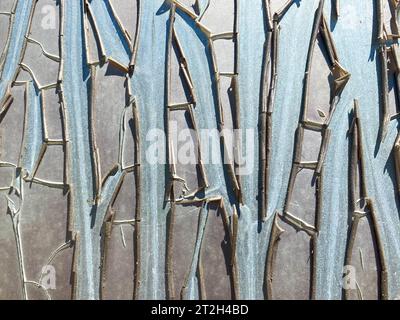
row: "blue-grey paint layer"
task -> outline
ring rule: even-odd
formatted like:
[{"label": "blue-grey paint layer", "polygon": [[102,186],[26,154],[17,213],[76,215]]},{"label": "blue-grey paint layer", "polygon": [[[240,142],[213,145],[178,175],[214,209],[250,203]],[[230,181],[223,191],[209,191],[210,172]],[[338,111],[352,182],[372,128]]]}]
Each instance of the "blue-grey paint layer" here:
[{"label": "blue-grey paint layer", "polygon": [[[219,110],[216,81],[213,68],[212,55],[207,36],[202,32],[193,19],[178,9],[174,25],[176,33],[186,57],[197,100],[194,112],[197,127],[200,132],[205,132],[204,129],[210,130],[211,134],[216,133],[218,139],[218,128]],[[203,198],[219,196],[223,197],[225,204],[230,204],[224,173],[224,167],[221,153],[211,154],[207,162],[205,159],[205,172],[210,187],[205,190]],[[204,149],[210,145],[203,141],[203,155],[208,154]],[[200,144],[202,144],[201,138],[207,139],[202,134],[200,137]]]},{"label": "blue-grey paint layer", "polygon": [[41,98],[41,93],[34,82],[31,81],[26,84],[26,107],[24,131],[23,145],[19,167],[25,169],[28,175],[32,175],[35,165],[38,160],[41,148],[43,144],[43,116]]},{"label": "blue-grey paint layer", "polygon": [[293,4],[280,22],[279,47],[279,59],[277,70],[278,76],[276,90],[276,98],[272,116],[272,134],[271,155],[269,165],[269,170],[267,215],[272,216],[276,210],[282,211],[286,195],[293,157],[295,136],[295,132],[298,125],[301,106],[303,87],[303,83],[308,51],[313,23],[314,14],[319,2],[318,0],[313,0],[309,1],[300,1],[299,5]]},{"label": "blue-grey paint layer", "polygon": [[[341,299],[342,269],[345,252],[348,210],[347,200],[348,142],[346,136],[349,125],[349,113],[353,105],[353,99],[358,99],[360,106],[360,116],[365,158],[367,191],[375,206],[378,224],[383,238],[382,240],[388,264],[389,298],[394,298],[400,294],[400,281],[398,275],[398,271],[400,267],[400,230],[397,193],[395,186],[395,177],[393,159],[391,154],[397,133],[397,125],[394,120],[390,123],[385,140],[379,144],[378,140],[380,112],[379,89],[380,76],[379,59],[377,55],[377,29],[375,13],[375,1],[364,1],[351,0],[341,3],[341,15],[337,22],[333,20],[328,21],[332,31],[335,44],[342,63],[351,74],[351,78],[343,93],[332,123],[332,135],[323,173],[323,208],[320,220],[321,230],[318,238],[317,255],[317,269],[316,298],[321,299]],[[325,16],[330,17],[330,1],[325,7]]]},{"label": "blue-grey paint layer", "polygon": [[[242,150],[243,154],[250,158],[247,152],[251,152],[253,163],[251,173],[241,176],[241,186],[243,197],[243,203],[240,207],[239,229],[237,250],[240,290],[240,298],[247,299],[263,299],[263,288],[265,265],[269,235],[272,218],[260,225],[259,218],[259,208],[257,199],[259,195],[259,153],[258,130],[254,136],[256,138],[252,144],[253,150]],[[263,0],[256,0],[249,3],[245,0],[240,0],[238,4],[239,52],[239,66],[240,126],[242,130],[252,129],[256,130],[259,124],[264,48],[266,36]]]},{"label": "blue-grey paint layer", "polygon": [[[209,44],[209,39],[196,24],[194,20],[178,8],[174,25],[176,33],[186,58],[197,100],[194,110],[195,121],[199,132],[207,132],[215,133],[213,140],[208,141],[218,141],[219,134],[218,129],[219,110],[217,85],[212,58],[212,53]],[[229,185],[226,180],[221,150],[217,150],[211,154],[205,150],[210,144],[205,141],[206,135],[200,134],[200,144],[202,148],[202,155],[210,155],[208,159],[204,161],[205,172],[209,186],[205,189],[203,193],[196,195],[199,199],[205,199],[213,197],[221,197],[224,203],[228,216],[233,212],[231,208],[234,204],[235,200],[229,197],[228,189]],[[194,269],[197,265],[199,257],[203,234],[207,221],[208,209],[200,211],[201,216],[199,226],[199,231],[195,247],[193,260],[188,280],[189,286],[186,297],[193,299],[197,298],[198,292],[194,289],[198,288],[197,283],[197,275]]]},{"label": "blue-grey paint layer", "polygon": [[[325,13],[342,65],[351,73],[351,79],[345,87],[330,123],[331,135],[322,172],[322,196],[315,264],[316,277],[315,294],[317,299],[342,299],[342,269],[345,259],[349,212],[348,195],[349,121],[354,99],[359,99],[368,195],[374,203],[388,269],[389,299],[400,296],[400,220],[392,150],[398,131],[397,119],[390,122],[385,139],[379,143],[380,109],[380,69],[376,38],[376,1],[349,0],[341,3],[339,20],[334,20],[330,1],[326,1]],[[237,249],[240,299],[260,299],[264,297],[263,288],[266,257],[268,250],[271,226],[275,212],[283,209],[293,159],[295,136],[301,110],[305,71],[314,15],[320,0],[295,1],[280,21],[278,75],[275,102],[272,115],[272,141],[268,183],[267,221],[259,221],[259,145],[256,136],[252,152],[253,168],[250,174],[240,176],[243,204],[237,204],[223,163],[221,150],[211,156],[217,163],[204,163],[209,187],[196,195],[199,200],[220,196],[230,216],[233,205],[239,208],[239,229]],[[141,179],[138,184],[141,189],[140,275],[138,297],[142,299],[165,299],[165,245],[169,204],[164,197],[168,178],[166,162],[152,163],[147,151],[152,150],[156,142],[165,152],[167,144],[165,140],[149,140],[151,132],[164,135],[166,114],[166,63],[168,40],[170,4],[163,0],[141,0],[140,5],[140,25],[137,55],[130,85],[139,112],[141,157],[140,162]],[[65,0],[62,43],[63,79],[61,86],[66,113],[68,146],[68,178],[75,229],[79,234],[79,247],[76,298],[81,299],[98,299],[100,290],[101,254],[101,230],[106,212],[113,196],[125,174],[120,165],[105,181],[101,190],[96,190],[90,137],[90,94],[93,85],[85,49],[84,22],[84,0]],[[238,0],[239,51],[238,72],[239,85],[240,129],[257,129],[259,124],[264,46],[266,38],[263,0]],[[219,131],[219,109],[218,90],[209,39],[189,14],[177,9],[174,26],[187,61],[197,100],[194,112],[197,128]],[[25,133],[19,166],[32,174],[43,144],[43,121],[41,91],[31,80],[26,87]],[[107,57],[125,66],[129,65],[132,52],[130,45],[113,14],[108,0],[91,0],[90,4]],[[0,80],[0,102],[16,74],[21,58],[34,0],[18,0]],[[195,299],[199,297],[197,276],[196,272],[208,216],[208,205],[204,203],[200,215],[198,232],[184,294],[186,299]],[[209,0],[199,0],[200,15],[206,10]],[[94,196],[100,194],[96,205]]]},{"label": "blue-grey paint layer", "polygon": [[[72,155],[69,159],[71,189],[76,230],[80,232],[80,252],[78,265],[79,271],[77,290],[77,298],[97,299],[99,294],[100,272],[100,228],[111,198],[123,175],[121,168],[106,180],[102,188],[98,206],[93,206],[94,189],[89,126],[89,97],[91,86],[90,74],[85,49],[85,40],[83,34],[83,15],[82,2],[65,2],[65,25],[75,28],[65,28],[64,43],[64,77],[63,86],[71,150]],[[137,58],[135,72],[132,78],[132,91],[140,109],[141,133],[141,147],[146,151],[151,143],[145,135],[152,129],[164,129],[163,114],[165,105],[164,96],[164,81],[166,40],[156,42],[147,36],[155,27],[158,33],[165,33],[169,11],[164,10],[163,1],[144,2],[141,8],[141,26],[140,35],[146,36],[139,39],[140,43]],[[144,259],[141,260],[142,279],[139,290],[139,297],[150,299],[161,299],[165,297],[164,269],[164,254],[165,222],[167,210],[164,203],[165,167],[159,164],[148,164],[143,157],[141,166],[142,174],[141,187],[144,198],[142,202],[142,213],[141,246]],[[100,36],[104,34],[112,27],[111,20],[105,19],[99,30]],[[115,41],[106,40],[106,47],[113,47]],[[153,190],[157,185],[157,193]],[[150,55],[154,59],[147,59]]]},{"label": "blue-grey paint layer", "polygon": [[87,62],[85,46],[83,19],[83,0],[75,1],[64,1],[64,14],[63,59],[63,96],[66,110],[67,124],[70,152],[68,156],[68,171],[72,202],[72,209],[76,231],[80,233],[79,242],[78,273],[76,298],[81,299],[97,299],[99,295],[100,273],[100,246],[99,235],[94,233],[92,227],[92,206],[94,199],[95,186],[94,185],[89,128],[89,98],[91,82],[90,71]]},{"label": "blue-grey paint layer", "polygon": [[[77,287],[77,298],[84,299],[98,299],[100,291],[101,255],[101,230],[105,216],[114,195],[123,178],[124,174],[120,163],[116,170],[106,178],[100,190],[95,189],[93,172],[95,172],[90,135],[90,101],[95,98],[90,96],[93,84],[86,54],[83,19],[84,15],[82,2],[65,2],[65,26],[74,26],[73,28],[65,27],[66,32],[63,39],[63,58],[64,64],[63,85],[63,96],[67,114],[68,134],[71,153],[68,160],[69,176],[71,188],[72,210],[75,221],[75,230],[80,233],[79,242],[79,247]],[[110,11],[94,6],[99,10],[95,12],[100,15],[99,34],[106,39],[105,44],[107,48],[111,48],[111,52],[121,52],[122,62],[127,66],[129,62],[129,54],[122,54],[121,49],[130,47],[125,38],[118,38],[118,33],[109,34],[110,30],[116,30],[115,22],[112,20]],[[100,195],[95,204],[95,198],[96,193]],[[121,44],[122,48],[117,46]]]},{"label": "blue-grey paint layer", "polygon": [[109,0],[94,0],[90,1],[90,6],[94,16],[99,33],[99,36],[104,46],[105,52],[107,59],[112,59],[124,66],[128,67],[129,63],[130,63],[131,49],[126,37],[115,19]]},{"label": "blue-grey paint layer", "polygon": [[206,12],[210,5],[211,0],[197,0],[198,13],[199,17],[203,16]]},{"label": "blue-grey paint layer", "polygon": [[[166,166],[155,163],[151,163],[146,160],[146,151],[157,142],[147,139],[147,134],[159,130],[164,131],[164,115],[166,102],[164,97],[165,81],[165,66],[167,43],[167,35],[169,15],[169,11],[163,0],[155,0],[153,1],[141,1],[139,44],[134,72],[131,83],[132,92],[136,99],[139,110],[139,118],[141,129],[140,136],[141,160],[141,182],[140,180],[142,202],[141,223],[141,253],[142,257],[140,261],[141,275],[138,297],[142,299],[165,299],[165,255],[166,221],[169,205],[164,203],[164,199],[166,180]],[[165,142],[161,147],[165,148]]]},{"label": "blue-grey paint layer", "polygon": [[5,48],[7,51],[0,75],[0,101],[2,100],[7,90],[7,89],[14,77],[21,59],[23,51],[25,39],[29,26],[30,18],[35,0],[19,0],[15,11],[14,22],[12,26],[9,42],[7,48]]}]

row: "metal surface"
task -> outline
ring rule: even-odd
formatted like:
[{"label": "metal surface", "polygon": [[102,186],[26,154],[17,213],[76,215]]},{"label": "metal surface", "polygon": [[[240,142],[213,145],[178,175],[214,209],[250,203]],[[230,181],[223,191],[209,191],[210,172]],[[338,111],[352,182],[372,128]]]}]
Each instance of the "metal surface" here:
[{"label": "metal surface", "polygon": [[400,62],[398,15],[398,0],[349,1],[329,0],[31,0],[0,0],[0,212],[0,299],[397,299],[400,295],[400,221],[399,216],[400,136],[398,132],[398,111]]}]

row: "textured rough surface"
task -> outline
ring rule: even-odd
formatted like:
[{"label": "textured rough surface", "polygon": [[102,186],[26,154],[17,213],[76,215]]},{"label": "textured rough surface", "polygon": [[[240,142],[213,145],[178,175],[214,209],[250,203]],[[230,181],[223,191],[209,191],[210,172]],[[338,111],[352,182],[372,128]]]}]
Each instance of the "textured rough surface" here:
[{"label": "textured rough surface", "polygon": [[399,0],[0,0],[0,271],[0,299],[400,299],[400,220],[399,216],[400,140],[398,129],[398,107],[400,95]]}]

